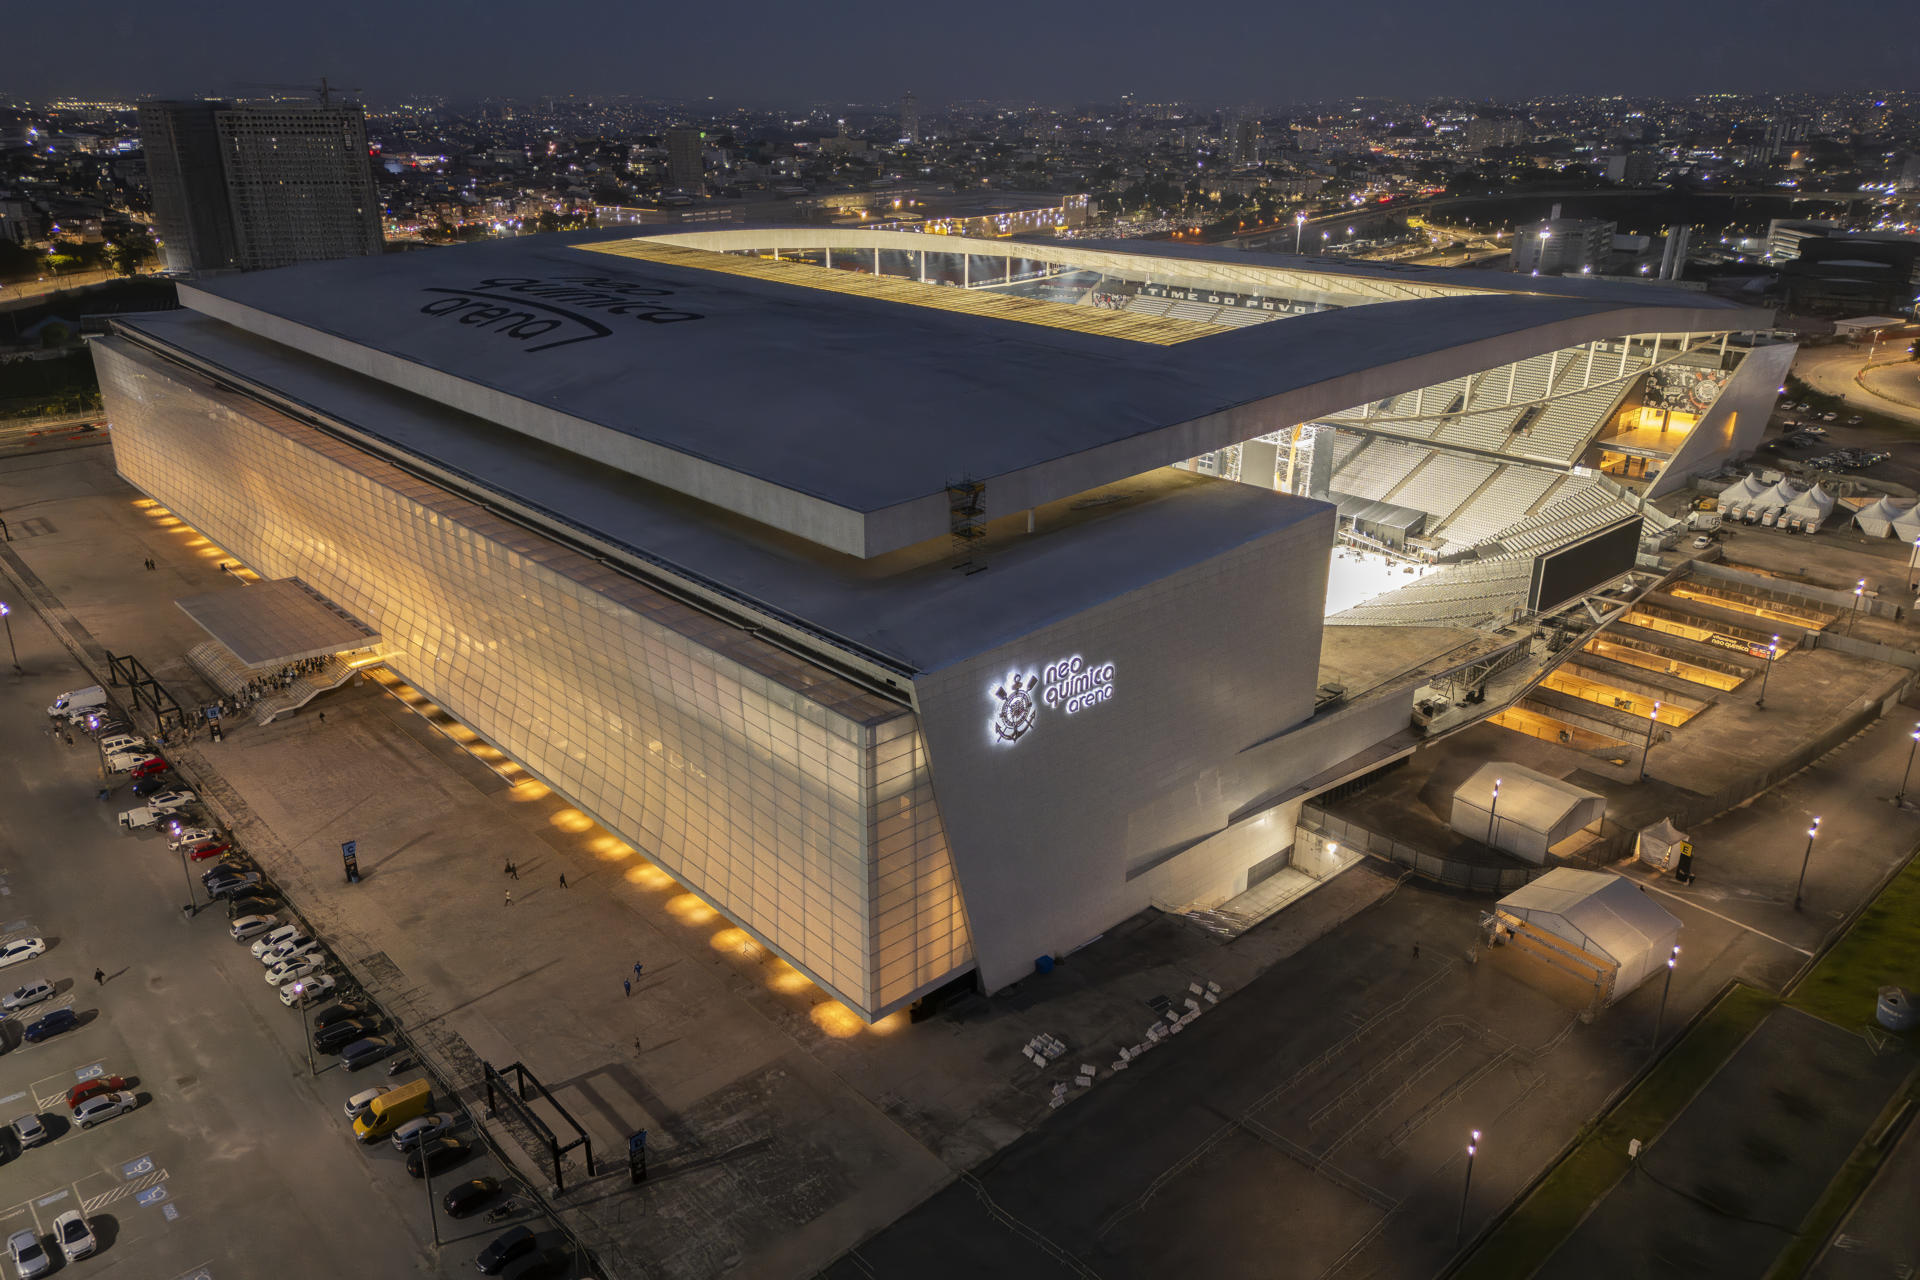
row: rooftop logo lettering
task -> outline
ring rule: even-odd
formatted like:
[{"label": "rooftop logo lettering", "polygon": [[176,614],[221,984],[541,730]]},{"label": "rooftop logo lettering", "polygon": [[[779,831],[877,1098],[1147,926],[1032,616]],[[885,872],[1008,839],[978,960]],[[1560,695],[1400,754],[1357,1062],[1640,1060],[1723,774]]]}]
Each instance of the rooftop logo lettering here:
[{"label": "rooftop logo lettering", "polygon": [[666,324],[702,319],[700,314],[677,308],[671,301],[675,290],[594,275],[546,278],[522,277],[485,278],[472,288],[429,287],[422,291],[436,296],[420,308],[422,314],[454,320],[458,323],[528,343],[524,350],[530,353],[612,335],[613,328],[599,316],[620,316],[637,323]]},{"label": "rooftop logo lettering", "polygon": [[1047,664],[1040,673],[1013,671],[988,691],[996,707],[988,725],[993,742],[1009,745],[1027,736],[1043,709],[1073,715],[1112,699],[1115,690],[1115,665],[1111,663],[1089,663],[1079,654]]}]

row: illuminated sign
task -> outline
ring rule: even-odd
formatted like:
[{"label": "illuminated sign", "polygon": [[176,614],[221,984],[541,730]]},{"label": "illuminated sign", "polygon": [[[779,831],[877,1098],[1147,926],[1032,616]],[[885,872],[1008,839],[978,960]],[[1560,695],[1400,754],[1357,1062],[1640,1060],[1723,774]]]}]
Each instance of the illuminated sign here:
[{"label": "illuminated sign", "polygon": [[988,724],[993,741],[1007,745],[1022,739],[1033,727],[1042,710],[1073,715],[1110,700],[1115,689],[1115,666],[1111,663],[1087,663],[1079,654],[1047,664],[1039,674],[1014,670],[989,690],[996,709]]}]

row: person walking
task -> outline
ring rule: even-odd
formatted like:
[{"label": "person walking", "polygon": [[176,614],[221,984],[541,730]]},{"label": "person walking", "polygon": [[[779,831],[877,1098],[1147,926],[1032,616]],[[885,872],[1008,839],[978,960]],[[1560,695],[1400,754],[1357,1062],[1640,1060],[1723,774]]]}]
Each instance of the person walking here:
[{"label": "person walking", "polygon": [[505,895],[505,899],[504,906],[509,907],[513,906],[513,901],[510,890],[508,890]]},{"label": "person walking", "polygon": [[559,876],[559,887],[563,889],[563,890],[568,888],[567,878],[563,871]]},{"label": "person walking", "polygon": [[641,962],[636,962],[633,967],[634,971],[634,975],[636,980],[641,977],[643,966]]},{"label": "person walking", "polygon": [[632,983],[631,979],[623,978],[623,986],[626,996],[630,998],[632,987]]},{"label": "person walking", "polygon": [[96,968],[93,976],[97,985],[103,985],[106,977],[102,969]]},{"label": "person walking", "polygon": [[516,882],[520,878],[518,874],[517,863],[509,863],[509,874]]}]

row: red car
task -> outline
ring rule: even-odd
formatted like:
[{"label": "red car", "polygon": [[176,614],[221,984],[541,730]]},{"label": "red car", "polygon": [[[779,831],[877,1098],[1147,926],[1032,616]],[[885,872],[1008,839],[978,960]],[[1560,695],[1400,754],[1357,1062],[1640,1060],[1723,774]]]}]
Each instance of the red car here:
[{"label": "red car", "polygon": [[118,1092],[125,1089],[126,1083],[122,1077],[116,1075],[97,1077],[74,1086],[67,1096],[67,1102],[70,1109],[77,1107],[88,1098],[104,1093]]},{"label": "red car", "polygon": [[157,756],[143,761],[135,766],[129,771],[132,778],[136,780],[166,771],[169,767],[168,762],[162,757]]},{"label": "red car", "polygon": [[203,860],[218,857],[232,850],[234,846],[229,842],[215,842],[194,847],[189,850],[191,860]]}]

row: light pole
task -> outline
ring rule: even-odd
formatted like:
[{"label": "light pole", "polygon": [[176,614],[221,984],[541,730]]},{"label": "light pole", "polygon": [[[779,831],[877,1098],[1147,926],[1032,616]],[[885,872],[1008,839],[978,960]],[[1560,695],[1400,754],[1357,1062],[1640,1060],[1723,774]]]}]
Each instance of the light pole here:
[{"label": "light pole", "polygon": [[1915,749],[1920,747],[1920,723],[1917,723],[1911,735],[1909,758],[1906,764],[1902,785],[1894,800],[1897,805],[1903,804],[1910,780],[1915,754]]},{"label": "light pole", "polygon": [[[1306,212],[1302,211],[1295,214],[1296,230],[1296,254],[1301,254],[1301,239],[1307,218]],[[1916,541],[1917,554],[1920,554],[1920,540]]]},{"label": "light pole", "polygon": [[1666,963],[1667,972],[1663,984],[1661,1000],[1657,1014],[1650,1054],[1657,1054],[1667,1001],[1673,974],[1681,948],[1675,944]]},{"label": "light pole", "polygon": [[1464,1238],[1464,1232],[1474,1161],[1481,1136],[1481,1132],[1477,1130],[1472,1130],[1467,1150],[1467,1159],[1459,1217],[1456,1229],[1456,1249],[1459,1248]]},{"label": "light pole", "polygon": [[[6,619],[6,646],[13,655],[13,672],[19,675],[19,647],[13,643],[13,611],[5,601],[0,601],[0,618]],[[1920,543],[1914,543],[1915,547],[1920,547]]]},{"label": "light pole", "polygon": [[436,1250],[441,1246],[438,1231],[437,1217],[431,1187],[431,1177],[430,1158],[424,1138],[413,1148],[420,1161],[421,1178],[425,1194],[431,1233]]},{"label": "light pole", "polygon": [[1854,594],[1853,608],[1850,613],[1847,634],[1851,637],[1854,631],[1854,624],[1858,614],[1864,594],[1865,582],[1863,577],[1858,582]]},{"label": "light pole", "polygon": [[197,898],[192,887],[193,881],[187,865],[187,847],[183,844],[178,851],[183,874],[183,879],[187,884],[189,891],[189,900],[184,909],[189,918],[195,917],[198,909]]},{"label": "light pole", "polygon": [[1779,642],[1779,635],[1774,635],[1769,646],[1766,665],[1763,669],[1763,682],[1759,697],[1756,704],[1756,709],[1764,709],[1764,701],[1771,667],[1776,660]]},{"label": "light pole", "polygon": [[1811,852],[1820,827],[1821,817],[1815,816],[1807,832],[1807,843],[1792,908],[1797,911],[1801,909],[1804,880]]},{"label": "light pole", "polygon": [[1917,537],[1914,542],[1909,564],[1909,590],[1920,589],[1920,537]]},{"label": "light pole", "polygon": [[1493,783],[1492,790],[1487,844],[1491,847],[1495,847],[1495,837],[1497,817],[1497,807],[1502,779],[1496,778]]},{"label": "light pole", "polygon": [[297,980],[293,986],[294,999],[293,1006],[299,1017],[301,1025],[301,1035],[306,1048],[306,1057],[310,1075],[317,1075],[312,1056],[312,1038],[309,1032],[307,1013],[306,984]]},{"label": "light pole", "polygon": [[1643,756],[1639,776],[1640,781],[1646,780],[1647,758],[1649,754],[1655,727],[1658,722],[1658,715],[1661,703],[1656,700],[1650,712],[1645,743],[1643,747]]}]

